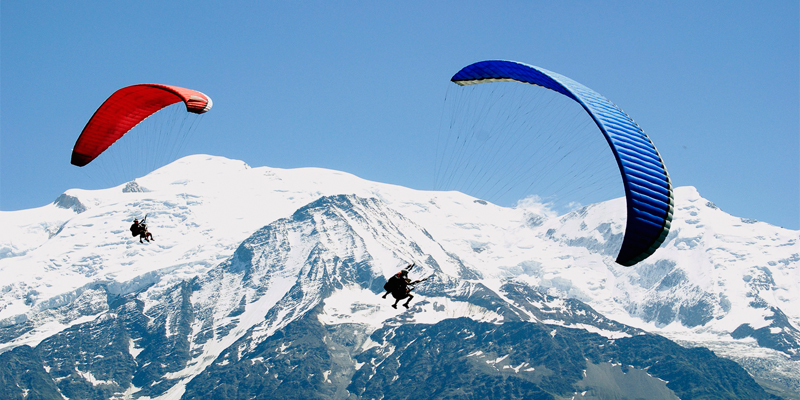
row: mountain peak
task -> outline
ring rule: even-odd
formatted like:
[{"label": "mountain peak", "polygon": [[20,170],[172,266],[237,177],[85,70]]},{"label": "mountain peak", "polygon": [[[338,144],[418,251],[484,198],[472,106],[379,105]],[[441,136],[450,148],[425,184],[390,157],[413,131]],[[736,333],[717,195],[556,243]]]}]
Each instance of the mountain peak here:
[{"label": "mountain peak", "polygon": [[154,171],[146,176],[167,176],[173,179],[180,176],[195,179],[208,175],[219,174],[226,174],[240,172],[251,168],[249,165],[242,161],[223,157],[203,154],[196,154],[183,157],[169,164]]}]

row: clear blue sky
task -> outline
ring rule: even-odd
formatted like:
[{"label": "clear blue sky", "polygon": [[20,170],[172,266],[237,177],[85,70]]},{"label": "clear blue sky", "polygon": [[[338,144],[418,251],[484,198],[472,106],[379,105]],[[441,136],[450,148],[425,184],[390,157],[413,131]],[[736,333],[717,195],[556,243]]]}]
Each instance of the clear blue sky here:
[{"label": "clear blue sky", "polygon": [[117,1],[3,1],[0,10],[0,210],[13,210],[43,206],[68,189],[99,187],[69,162],[71,149],[83,126],[104,99],[116,89],[136,83],[165,83],[201,90],[212,97],[215,105],[202,122],[199,140],[187,150],[243,160],[251,165],[287,168],[313,166],[346,171],[368,179],[428,190],[433,184],[432,138],[436,135],[449,78],[463,66],[484,59],[509,59],[540,66],[570,77],[605,95],[625,110],[652,137],[665,161],[675,186],[696,186],[701,194],[731,214],[800,230],[800,5],[793,1],[674,1],[666,2],[536,1],[482,2],[470,1],[211,2]]}]

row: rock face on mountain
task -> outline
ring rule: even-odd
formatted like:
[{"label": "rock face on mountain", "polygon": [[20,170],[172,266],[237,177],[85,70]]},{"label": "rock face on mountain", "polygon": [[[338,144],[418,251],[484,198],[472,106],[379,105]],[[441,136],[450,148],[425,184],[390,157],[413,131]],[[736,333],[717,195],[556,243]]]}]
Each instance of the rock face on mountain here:
[{"label": "rock face on mountain", "polygon": [[[798,311],[788,305],[800,301],[796,276],[800,267],[799,233],[729,216],[689,188],[676,189],[676,222],[663,248],[633,269],[613,264],[624,224],[622,199],[588,206],[562,216],[552,215],[544,205],[528,203],[509,210],[453,192],[424,192],[369,182],[336,171],[251,168],[238,161],[193,155],[137,180],[135,192],[128,185],[101,191],[70,191],[54,204],[40,209],[0,214],[0,222],[19,232],[15,238],[0,235],[0,397],[5,398],[319,398],[789,398],[800,389]],[[416,286],[409,310],[390,308],[394,300],[382,299],[384,280],[412,260],[417,262],[411,278],[431,278]],[[126,231],[131,219],[146,214],[157,242],[141,245]]]}]

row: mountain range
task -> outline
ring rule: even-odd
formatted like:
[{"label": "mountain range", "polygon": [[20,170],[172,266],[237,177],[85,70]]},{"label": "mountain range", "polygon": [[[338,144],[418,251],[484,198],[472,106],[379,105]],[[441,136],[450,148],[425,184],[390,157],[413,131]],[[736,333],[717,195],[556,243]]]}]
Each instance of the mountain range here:
[{"label": "mountain range", "polygon": [[[0,213],[0,323],[0,397],[11,399],[108,399],[295,398],[299,399],[516,398],[524,399],[623,398],[800,398],[800,232],[726,214],[692,187],[676,187],[674,220],[668,239],[651,257],[630,268],[613,263],[626,226],[624,198],[588,205],[560,216],[534,197],[505,208],[458,192],[424,191],[364,180],[346,173],[316,168],[282,169],[249,166],[241,161],[206,155],[185,157],[134,181],[105,190],[68,190],[47,207]],[[391,308],[393,300],[381,298],[386,279],[413,261],[412,279],[430,278],[416,286],[409,308]],[[132,220],[145,217],[155,241],[142,243],[127,230]]]}]

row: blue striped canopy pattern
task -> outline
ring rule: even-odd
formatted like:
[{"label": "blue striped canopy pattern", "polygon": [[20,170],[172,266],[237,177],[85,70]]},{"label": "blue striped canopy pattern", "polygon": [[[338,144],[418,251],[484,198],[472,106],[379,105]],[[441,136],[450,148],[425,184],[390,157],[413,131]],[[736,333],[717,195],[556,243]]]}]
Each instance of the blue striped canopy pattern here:
[{"label": "blue striped canopy pattern", "polygon": [[664,241],[670,229],[674,204],[672,186],[665,166],[653,143],[640,127],[624,112],[607,98],[587,87],[565,76],[537,67],[512,61],[490,60],[475,63],[465,67],[452,77],[451,81],[462,86],[490,82],[516,81],[543,87],[567,96],[580,104],[592,118],[603,134],[611,148],[621,172],[627,204],[627,222],[622,244],[616,262],[625,266],[632,266],[653,254]]}]

